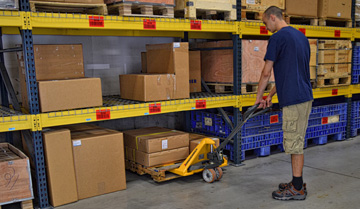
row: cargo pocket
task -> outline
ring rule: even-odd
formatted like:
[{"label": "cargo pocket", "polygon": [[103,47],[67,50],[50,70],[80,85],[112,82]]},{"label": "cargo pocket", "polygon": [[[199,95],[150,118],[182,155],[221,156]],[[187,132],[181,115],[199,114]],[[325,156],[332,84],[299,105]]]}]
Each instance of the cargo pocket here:
[{"label": "cargo pocket", "polygon": [[292,106],[284,107],[283,110],[283,125],[282,127],[284,132],[288,132],[293,133],[297,131],[297,124],[299,116],[299,113],[296,106],[294,105]]}]

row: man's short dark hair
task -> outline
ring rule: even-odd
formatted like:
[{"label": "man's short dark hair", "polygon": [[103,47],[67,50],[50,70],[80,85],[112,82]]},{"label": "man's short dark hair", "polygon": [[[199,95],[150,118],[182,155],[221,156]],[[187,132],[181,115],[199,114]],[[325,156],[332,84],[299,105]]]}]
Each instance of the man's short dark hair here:
[{"label": "man's short dark hair", "polygon": [[265,10],[264,14],[265,14],[267,18],[270,18],[271,13],[273,15],[274,15],[281,20],[283,19],[282,11],[279,7],[273,6],[271,6]]}]

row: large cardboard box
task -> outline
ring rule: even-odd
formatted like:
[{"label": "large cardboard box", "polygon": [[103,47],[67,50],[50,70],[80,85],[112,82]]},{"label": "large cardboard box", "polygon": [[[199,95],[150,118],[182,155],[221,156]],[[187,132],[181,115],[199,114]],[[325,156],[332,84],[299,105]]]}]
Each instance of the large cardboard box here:
[{"label": "large cardboard box", "polygon": [[303,1],[295,0],[286,0],[286,14],[289,15],[302,16],[313,17],[317,17],[318,7],[318,1],[316,0],[301,0]]},{"label": "large cardboard box", "polygon": [[258,10],[263,11],[267,9],[268,7],[272,6],[276,6],[280,8],[281,9],[285,9],[285,1],[283,0],[263,0],[259,1],[251,0],[241,0],[241,6],[246,9],[253,10]]},{"label": "large cardboard box", "polygon": [[148,153],[142,152],[132,148],[126,147],[125,153],[126,155],[126,159],[136,162],[140,164],[148,167],[158,165],[174,162],[181,160],[183,160],[187,158],[189,154],[189,147],[183,147],[181,148],[164,151],[152,153]]},{"label": "large cardboard box", "polygon": [[[76,44],[74,45],[34,45],[34,52],[36,76],[37,81],[50,80],[72,79],[77,78],[83,78],[84,76],[83,54],[82,45],[80,44]],[[19,62],[21,69],[20,74],[25,76],[25,66],[24,62],[23,53],[19,52],[17,54]]]},{"label": "large cardboard box", "polygon": [[189,134],[184,132],[164,128],[154,127],[138,129],[124,131],[124,143],[126,147],[133,148],[139,151],[147,153],[151,153],[160,152],[165,150],[169,150],[189,146]]},{"label": "large cardboard box", "polygon": [[78,200],[75,172],[71,138],[70,134],[70,130],[66,129],[54,129],[52,130],[44,131],[43,136],[46,165],[49,196],[50,204],[55,207],[69,203],[74,202]]},{"label": "large cardboard box", "polygon": [[7,204],[15,202],[28,200],[33,199],[33,191],[31,177],[29,160],[27,156],[19,150],[10,144],[6,143],[0,143],[0,201],[0,205]]},{"label": "large cardboard box", "polygon": [[345,19],[350,20],[351,18],[351,14],[352,0],[318,0],[318,17],[321,18],[332,18]]},{"label": "large cardboard box", "polygon": [[99,128],[85,131],[77,131],[71,132],[76,177],[78,192],[78,198],[82,199],[95,196],[117,191],[126,189],[125,166],[124,157],[123,134],[120,132],[108,129]]},{"label": "large cardboard box", "polygon": [[190,51],[189,54],[189,75],[190,91],[191,93],[196,92],[201,92],[201,52],[199,51]]},{"label": "large cardboard box", "polygon": [[190,95],[189,90],[189,48],[188,43],[178,42],[173,42],[175,43],[163,44],[146,45],[147,67],[147,73],[152,74],[175,74],[176,78],[174,85],[174,99],[189,98]]},{"label": "large cardboard box", "polygon": [[[130,74],[126,75],[119,75],[120,85],[120,92],[121,98],[126,99],[142,101],[159,101],[164,100],[177,99],[175,96],[176,92],[175,88],[176,88],[175,80],[177,80],[177,76],[173,74]],[[180,89],[176,91],[181,91]]]},{"label": "large cardboard box", "polygon": [[200,144],[200,143],[203,139],[204,138],[208,138],[212,139],[215,143],[216,148],[217,147],[220,145],[220,141],[219,138],[212,138],[204,136],[203,138],[197,139],[190,141],[190,154],[196,147],[196,146]]},{"label": "large cardboard box", "polygon": [[71,109],[91,107],[102,106],[102,96],[101,83],[100,78],[83,78],[81,79],[60,80],[48,81],[39,81],[38,84],[40,103],[41,112],[45,112],[65,110]]}]

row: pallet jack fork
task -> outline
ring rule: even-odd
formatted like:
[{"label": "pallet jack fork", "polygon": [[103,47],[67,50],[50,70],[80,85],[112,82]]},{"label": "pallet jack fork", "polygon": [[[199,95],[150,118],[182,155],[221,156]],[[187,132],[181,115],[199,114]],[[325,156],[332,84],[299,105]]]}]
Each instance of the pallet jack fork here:
[{"label": "pallet jack fork", "polygon": [[223,155],[223,151],[225,147],[236,134],[241,131],[241,128],[246,121],[251,118],[264,113],[270,109],[270,108],[259,110],[258,104],[251,107],[244,113],[243,117],[243,121],[236,126],[225,140],[217,147],[215,147],[215,142],[209,138],[204,138],[178,168],[173,169],[168,171],[176,174],[180,176],[187,176],[192,175],[196,173],[202,172],[203,179],[210,184],[216,180],[220,180],[223,174],[221,167],[228,166],[228,159]]}]

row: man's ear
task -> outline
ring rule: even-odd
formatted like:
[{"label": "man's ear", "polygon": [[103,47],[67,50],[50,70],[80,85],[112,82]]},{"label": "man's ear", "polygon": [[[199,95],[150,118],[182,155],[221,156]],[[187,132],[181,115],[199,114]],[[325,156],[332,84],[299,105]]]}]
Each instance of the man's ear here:
[{"label": "man's ear", "polygon": [[270,15],[270,19],[273,21],[275,21],[275,15],[271,14]]}]

